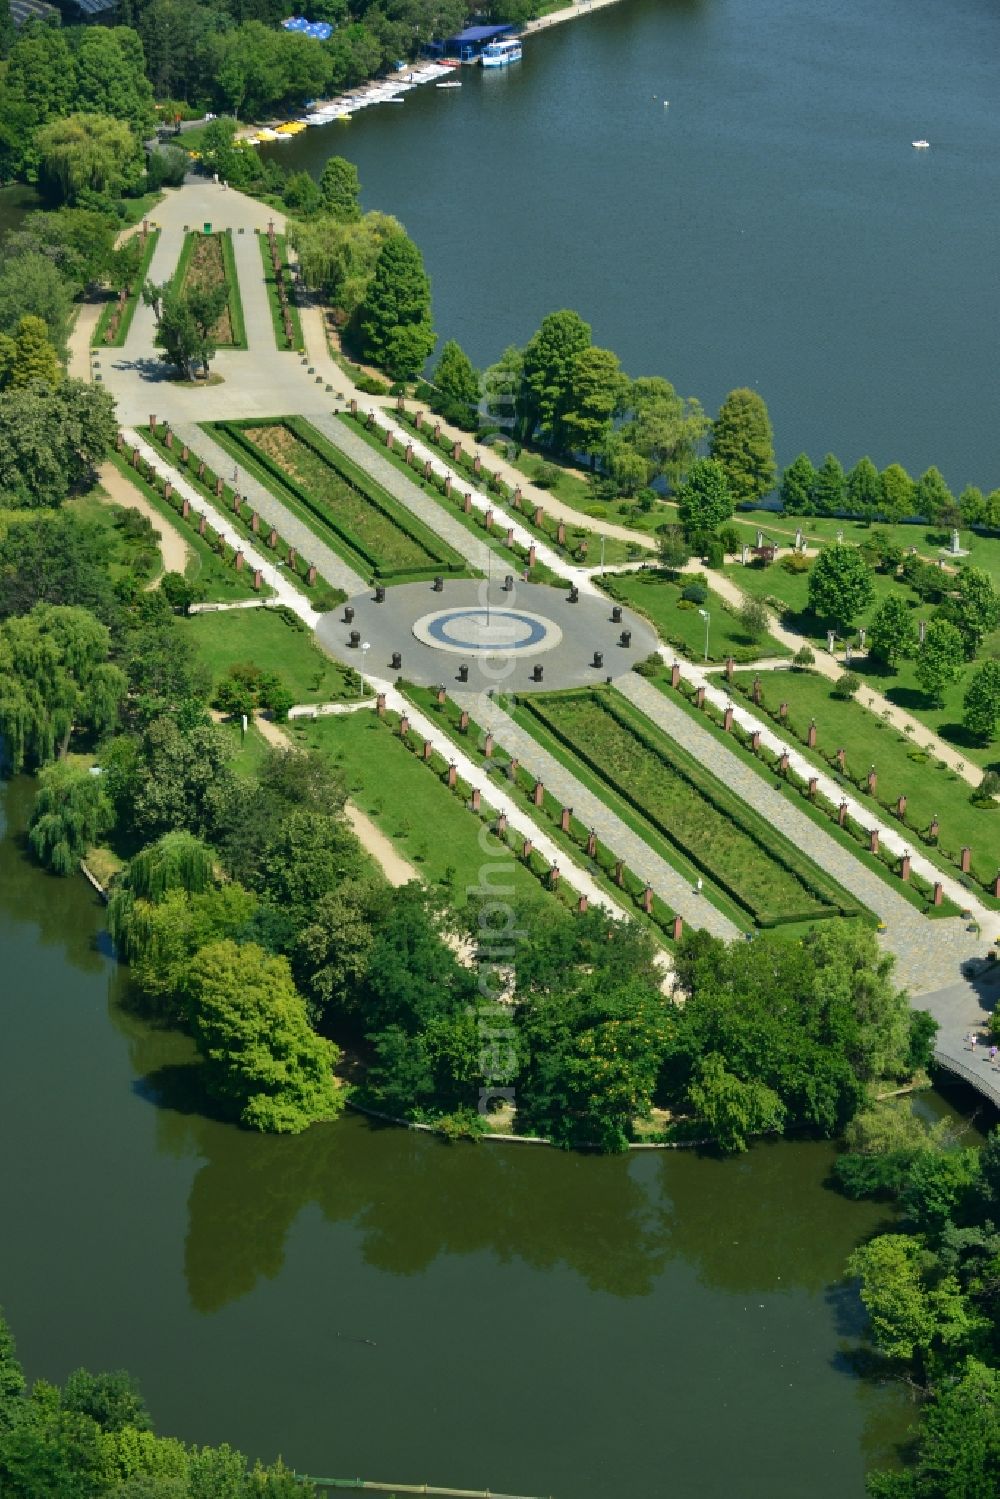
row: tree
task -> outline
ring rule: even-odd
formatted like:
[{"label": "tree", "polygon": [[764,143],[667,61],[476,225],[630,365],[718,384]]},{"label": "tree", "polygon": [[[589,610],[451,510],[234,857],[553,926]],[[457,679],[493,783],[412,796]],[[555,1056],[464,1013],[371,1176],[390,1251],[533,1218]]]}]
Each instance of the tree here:
[{"label": "tree", "polygon": [[828,452],[820,468],[816,471],[812,494],[815,514],[828,516],[838,514],[844,509],[846,480],[842,466],[836,456]]},{"label": "tree", "polygon": [[38,250],[32,250],[15,257],[5,255],[0,274],[0,331],[14,336],[24,317],[40,318],[45,325],[48,337],[61,356],[65,352],[73,310],[73,289],[50,257]]},{"label": "tree", "polygon": [[958,506],[962,525],[969,527],[987,524],[988,508],[987,503],[981,489],[975,486],[966,486],[958,497]]},{"label": "tree", "polygon": [[735,503],[755,504],[773,488],[776,471],[772,429],[765,401],[758,393],[747,387],[729,392],[712,425],[710,439],[710,456],[722,465]]},{"label": "tree", "polygon": [[816,481],[816,470],[806,454],[801,452],[784,471],[780,491],[783,510],[789,514],[806,515],[813,513],[815,507],[814,498],[814,489]]},{"label": "tree", "polygon": [[964,566],[959,571],[956,589],[945,597],[938,613],[956,627],[962,637],[966,659],[973,660],[986,635],[992,632],[1000,621],[1000,597],[995,590],[989,573],[978,567]]},{"label": "tree", "polygon": [[42,768],[39,774],[39,787],[32,810],[28,836],[29,845],[39,862],[56,874],[65,876],[76,872],[88,849],[108,833],[114,822],[114,808],[101,782],[101,777],[86,766],[63,761]]},{"label": "tree", "polygon": [[667,525],[658,532],[657,553],[660,566],[671,572],[678,572],[683,569],[690,557],[690,548],[686,540],[683,528],[678,525]]},{"label": "tree", "polygon": [[914,514],[915,506],[913,481],[903,467],[898,464],[891,464],[881,473],[882,495],[882,508],[885,518],[890,521],[901,521],[907,519]]},{"label": "tree", "polygon": [[282,195],[286,207],[292,212],[308,217],[318,212],[323,205],[320,189],[308,172],[303,171],[291,175],[285,184]]},{"label": "tree", "polygon": [[15,1423],[27,1388],[23,1370],[18,1360],[14,1338],[0,1307],[0,1439]]},{"label": "tree", "polygon": [[163,350],[163,360],[172,365],[181,378],[193,381],[199,364],[206,376],[215,347],[205,326],[205,319],[215,310],[215,315],[206,328],[213,326],[226,294],[224,286],[191,295],[168,285],[160,292],[155,343]]},{"label": "tree", "polygon": [[848,627],[859,614],[869,607],[875,595],[873,574],[857,547],[837,543],[822,549],[808,575],[808,604],[817,618],[833,620],[841,631]]},{"label": "tree", "polygon": [[882,483],[877,469],[869,457],[865,456],[860,459],[846,476],[845,487],[845,506],[849,513],[871,521],[877,516],[882,507],[883,501]]},{"label": "tree", "polygon": [[[64,208],[53,211],[36,211],[27,215],[18,229],[6,236],[5,255],[17,260],[28,254],[40,255],[51,261],[63,279],[79,294],[90,285],[112,277],[116,259],[114,244],[116,232],[115,224],[108,215],[92,210],[77,208]],[[132,246],[132,253],[138,247],[138,239],[134,236],[126,244]]]},{"label": "tree", "polygon": [[99,525],[83,521],[71,512],[52,512],[38,516],[16,516],[9,522],[5,535],[0,535],[0,619],[29,613],[38,602],[83,606],[106,622],[120,611],[106,567],[106,534]]},{"label": "tree", "polygon": [[6,506],[57,506],[75,490],[89,483],[114,440],[117,424],[113,399],[102,387],[69,378],[55,387],[36,386],[0,391],[0,497]]},{"label": "tree", "polygon": [[10,618],[0,626],[0,730],[12,769],[36,768],[65,753],[75,726],[104,732],[114,723],[126,685],[123,673],[108,661],[109,631],[84,609],[38,604],[28,615]]},{"label": "tree", "polygon": [[574,356],[571,372],[571,385],[562,419],[563,438],[569,450],[587,453],[594,464],[598,454],[604,447],[612,431],[612,423],[628,384],[617,357],[612,351],[590,346]]},{"label": "tree", "polygon": [[851,922],[836,922],[814,928],[803,941],[806,953],[813,970],[812,989],[815,1002],[831,1014],[839,1009],[848,1013],[854,1023],[850,1037],[844,1032],[844,1051],[856,1076],[867,1082],[878,1079],[899,1079],[909,1075],[911,1013],[906,994],[891,981],[896,959],[879,948],[872,930]]},{"label": "tree", "polygon": [[687,478],[677,493],[679,519],[687,537],[695,537],[713,533],[732,516],[734,507],[733,498],[722,464],[713,459],[696,459],[690,467]]},{"label": "tree", "polygon": [[750,594],[744,594],[739,609],[740,624],[747,637],[754,642],[759,642],[767,635],[770,622],[766,606],[760,598]]},{"label": "tree", "polygon": [[641,377],[631,382],[621,401],[624,419],[616,435],[647,463],[647,478],[661,476],[673,487],[682,481],[710,424],[698,401],[680,397],[669,382],[659,377]]},{"label": "tree", "polygon": [[405,233],[397,233],[387,239],[378,257],[359,320],[363,355],[384,368],[398,381],[417,375],[431,352],[436,339],[431,322],[430,286],[419,250]]},{"label": "tree", "polygon": [[713,1053],[702,1060],[696,1081],[692,1082],[688,1096],[691,1107],[708,1125],[713,1138],[722,1150],[729,1152],[746,1151],[752,1136],[783,1131],[786,1110],[777,1093],[758,1081],[745,1082],[727,1071],[721,1056]]},{"label": "tree", "polygon": [[591,346],[591,328],[576,312],[564,309],[547,315],[523,351],[522,399],[525,410],[525,435],[528,439],[539,429],[557,452],[565,452],[567,443],[563,419],[571,404],[575,357]]},{"label": "tree", "polygon": [[138,185],[142,171],[141,148],[127,123],[103,114],[79,112],[52,122],[38,130],[36,143],[40,158],[39,185],[51,202],[73,204],[88,193],[114,195]]},{"label": "tree", "polygon": [[380,253],[389,238],[403,232],[399,221],[387,215],[372,212],[359,221],[342,221],[326,216],[309,221],[292,223],[289,228],[289,239],[298,254],[301,274],[306,285],[353,319],[364,302]]},{"label": "tree", "polygon": [[434,383],[443,402],[462,411],[466,415],[471,414],[478,405],[481,393],[481,383],[478,375],[467,356],[456,341],[448,340],[443,347],[434,372]]},{"label": "tree", "polygon": [[935,617],[928,623],[923,644],[920,648],[916,660],[915,674],[918,683],[932,704],[938,706],[942,705],[944,688],[957,680],[961,674],[964,657],[962,636],[956,627],[943,618]]},{"label": "tree", "polygon": [[932,466],[925,471],[915,483],[913,487],[913,502],[916,512],[933,524],[950,524],[956,509],[954,497],[948,488],[939,470]]},{"label": "tree", "polygon": [[632,498],[647,486],[652,476],[650,462],[623,435],[620,430],[611,432],[605,442],[601,457],[605,480],[611,485],[614,495]]},{"label": "tree", "polygon": [[344,1014],[361,1012],[363,991],[362,982],[367,972],[376,939],[375,929],[386,917],[388,904],[385,885],[381,881],[363,880],[349,881],[319,897],[307,925],[299,931],[293,958],[294,972],[305,994],[310,1016],[316,1024]]},{"label": "tree", "polygon": [[933,1257],[928,1255],[918,1239],[901,1234],[882,1234],[856,1250],[848,1259],[847,1273],[861,1279],[861,1298],[869,1314],[873,1341],[886,1359],[914,1364],[920,1376],[924,1375],[932,1349],[960,1342],[970,1328],[958,1281],[952,1276],[933,1276]]},{"label": "tree", "polygon": [[20,319],[13,337],[0,332],[0,388],[23,388],[38,382],[52,386],[56,385],[63,376],[56,350],[49,341],[47,325],[42,319],[29,315]]},{"label": "tree", "polygon": [[986,661],[971,679],[964,696],[963,726],[971,735],[983,742],[988,742],[996,738],[1000,721],[1000,660],[993,658]]},{"label": "tree", "polygon": [[937,1383],[929,1403],[924,1408],[918,1432],[916,1452],[911,1465],[902,1473],[882,1473],[869,1475],[870,1493],[878,1499],[993,1499],[1000,1488],[1000,1371],[969,1356]]},{"label": "tree", "polygon": [[874,612],[868,628],[869,651],[872,656],[888,665],[895,665],[900,658],[908,658],[916,651],[917,635],[909,606],[901,594],[895,592],[886,596]]},{"label": "tree", "polygon": [[64,1410],[73,1411],[91,1418],[104,1432],[119,1433],[127,1426],[136,1431],[152,1431],[152,1421],[136,1380],[124,1370],[113,1371],[94,1374],[80,1367],[68,1376],[62,1390],[61,1403]]},{"label": "tree", "polygon": [[224,941],[206,945],[194,956],[187,982],[188,1019],[207,1068],[209,1086],[217,1098],[233,1105],[241,1122],[251,1128],[273,1133],[299,1133],[312,1123],[337,1117],[344,1104],[334,1082],[333,1068],[340,1055],[332,1043],[315,1035],[310,1029],[303,1000],[295,988],[286,959],[268,956],[260,946]]},{"label": "tree", "polygon": [[319,186],[323,209],[334,218],[343,222],[357,221],[361,218],[360,201],[360,184],[357,166],[340,156],[334,155],[325,162]]},{"label": "tree", "polygon": [[483,376],[483,391],[488,414],[507,427],[516,441],[522,442],[530,438],[533,409],[524,374],[524,353],[514,346],[508,346],[496,363],[485,370]]}]

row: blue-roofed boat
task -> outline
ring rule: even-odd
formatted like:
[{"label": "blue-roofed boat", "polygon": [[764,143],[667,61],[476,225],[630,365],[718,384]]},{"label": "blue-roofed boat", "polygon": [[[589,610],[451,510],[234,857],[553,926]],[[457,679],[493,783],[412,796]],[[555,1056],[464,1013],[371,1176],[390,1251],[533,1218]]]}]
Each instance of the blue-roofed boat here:
[{"label": "blue-roofed boat", "polygon": [[522,47],[520,38],[514,37],[497,40],[490,43],[483,49],[480,60],[483,68],[496,68],[508,66],[522,59]]}]

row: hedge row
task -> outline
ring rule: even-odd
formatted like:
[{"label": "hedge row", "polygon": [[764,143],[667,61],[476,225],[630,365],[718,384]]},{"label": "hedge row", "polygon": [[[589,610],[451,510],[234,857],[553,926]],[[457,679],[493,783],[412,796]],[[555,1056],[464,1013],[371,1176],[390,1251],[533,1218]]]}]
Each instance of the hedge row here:
[{"label": "hedge row", "polygon": [[[95,348],[121,348],[125,343],[160,235],[161,230],[157,227],[150,230],[146,237],[143,255],[133,281],[122,288],[117,301],[108,303],[103,309],[91,339],[91,346]],[[109,326],[118,314],[113,335],[108,337]]]}]

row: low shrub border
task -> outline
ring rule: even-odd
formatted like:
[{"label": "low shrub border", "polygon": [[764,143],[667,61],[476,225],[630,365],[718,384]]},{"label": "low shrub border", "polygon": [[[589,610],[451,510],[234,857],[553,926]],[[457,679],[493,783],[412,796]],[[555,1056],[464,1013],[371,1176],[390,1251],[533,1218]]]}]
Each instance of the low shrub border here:
[{"label": "low shrub border", "polygon": [[648,917],[656,928],[658,940],[670,944],[674,939],[676,913],[656,893],[650,892],[647,905],[647,885],[600,840],[594,837],[591,855],[591,831],[572,813],[563,828],[563,806],[550,792],[544,791],[541,805],[536,805],[534,798],[535,778],[519,765],[511,776],[511,761],[504,751],[489,759],[484,754],[485,731],[471,717],[465,728],[461,728],[461,711],[450,697],[441,702],[435,690],[404,682],[400,687],[404,694],[418,709],[438,719],[444,732],[468,755],[474,755],[485,764],[491,764],[504,773],[503,790],[534,818],[549,823],[549,836],[579,859],[595,881],[620,904],[633,903],[637,918]]},{"label": "low shrub border", "polygon": [[730,732],[725,730],[721,714],[708,702],[698,709],[694,691],[685,682],[676,691],[671,689],[668,673],[652,677],[643,673],[659,691],[675,700],[681,709],[700,722],[709,733],[763,777],[773,774],[775,788],[800,801],[800,809],[830,836],[928,918],[953,917],[959,914],[959,908],[944,894],[940,906],[933,904],[933,885],[913,873],[908,883],[899,879],[899,860],[882,849],[876,855],[870,851],[868,830],[847,817],[842,828],[839,823],[839,809],[820,793],[810,797],[808,782],[789,768],[786,774],[780,770],[780,757],[762,747],[755,751],[752,746],[752,735],[735,722]]},{"label": "low shrub border", "polygon": [[[619,784],[613,789],[640,815],[722,890],[762,928],[817,920],[836,915],[853,916],[860,913],[856,902],[777,831],[770,827],[673,741],[659,742],[655,725],[646,726],[638,712],[633,715],[624,699],[617,701],[607,690],[587,688],[559,694],[557,700],[591,700],[627,733],[753,843],[818,902],[819,910],[772,911],[760,906],[677,834],[667,821],[633,795],[629,788]],[[522,706],[542,723],[573,757],[579,758],[601,780],[607,782],[606,770],[544,710],[552,695],[541,694],[524,697]]]},{"label": "low shrub border", "polygon": [[[336,549],[370,581],[377,579],[384,581],[429,577],[441,572],[459,576],[466,571],[465,562],[400,506],[391,497],[345,458],[342,463],[334,448],[327,450],[320,437],[300,418],[291,417],[268,421],[255,418],[208,423],[211,432],[228,439],[229,450],[237,449],[239,457],[249,467],[255,466],[264,483],[277,484],[340,542]],[[385,520],[428,558],[427,566],[385,565],[330,511],[325,503],[310,493],[246,435],[246,430],[266,425],[284,427],[357,494],[371,504]]]},{"label": "low shrub border", "polygon": [[451,503],[458,520],[516,572],[520,572],[527,581],[548,583],[553,586],[568,588],[570,584],[537,559],[532,563],[529,548],[516,541],[508,546],[505,539],[501,541],[496,532],[487,529],[484,513],[473,506],[467,513],[464,508],[464,494],[453,487],[449,491],[445,478],[433,471],[428,474],[408,465],[405,460],[405,445],[395,439],[391,447],[377,436],[377,429],[369,425],[365,414],[359,411],[354,415],[342,412],[340,420],[356,428],[363,439],[415,485],[436,500]]},{"label": "low shrub border", "polygon": [[868,775],[856,777],[840,767],[837,752],[831,752],[818,744],[809,744],[809,725],[804,729],[789,713],[785,716],[762,700],[758,703],[753,701],[753,687],[735,679],[727,683],[727,688],[747,700],[756,712],[770,719],[781,731],[799,742],[812,757],[822,761],[827,771],[850,787],[852,791],[869,800],[885,814],[887,819],[897,823],[923,845],[929,859],[945,872],[957,871],[957,877],[970,887],[977,886],[976,894],[987,904],[999,905],[997,886],[1000,878],[995,869],[992,878],[971,860],[968,870],[962,870],[961,855],[941,844],[939,835],[934,834],[931,826],[920,826],[907,813],[905,806],[899,811],[899,801],[889,802],[871,790]]},{"label": "low shrub border", "polygon": [[[346,593],[320,578],[317,571],[312,584],[308,581],[312,568],[310,562],[296,553],[292,566],[287,566],[291,547],[267,522],[261,522],[258,532],[253,529],[254,508],[242,497],[237,511],[233,486],[223,479],[221,495],[218,490],[219,476],[188,447],[186,460],[182,455],[186,448],[178,450],[176,439],[166,424],[157,423],[156,429],[148,428],[148,436],[195,489],[215,508],[224,510],[236,531],[262,550],[269,549],[286,566],[289,581],[298,587],[314,608],[321,612],[333,609],[346,600]],[[270,536],[274,530],[275,545],[270,547]],[[170,501],[173,509],[173,495]]]},{"label": "low shrub border", "polygon": [[158,226],[146,233],[143,255],[133,281],[122,288],[116,301],[109,301],[103,309],[91,338],[91,348],[121,348],[125,343],[161,232]]}]

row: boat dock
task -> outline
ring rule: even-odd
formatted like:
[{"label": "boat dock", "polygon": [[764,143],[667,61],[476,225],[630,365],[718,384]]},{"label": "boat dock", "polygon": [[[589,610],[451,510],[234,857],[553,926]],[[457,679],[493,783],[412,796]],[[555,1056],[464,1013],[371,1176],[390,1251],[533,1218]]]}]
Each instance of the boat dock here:
[{"label": "boat dock", "polygon": [[489,1490],[473,1490],[434,1486],[425,1484],[417,1485],[348,1479],[320,1478],[293,1472],[292,1477],[298,1482],[321,1488],[376,1492],[385,1494],[443,1496],[443,1499],[537,1499],[537,1496],[522,1496],[508,1495]]}]

